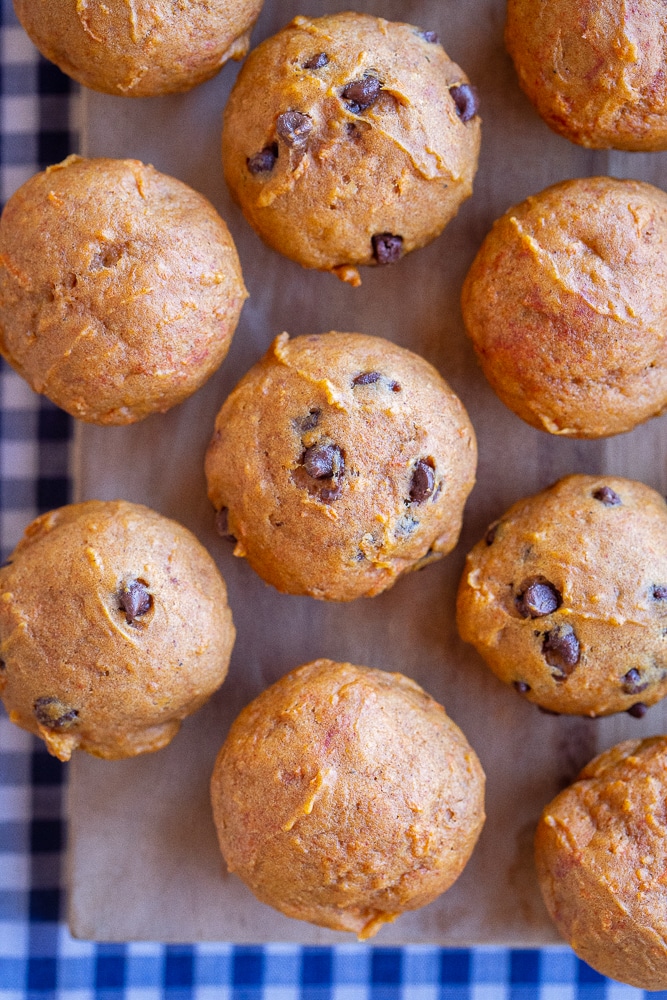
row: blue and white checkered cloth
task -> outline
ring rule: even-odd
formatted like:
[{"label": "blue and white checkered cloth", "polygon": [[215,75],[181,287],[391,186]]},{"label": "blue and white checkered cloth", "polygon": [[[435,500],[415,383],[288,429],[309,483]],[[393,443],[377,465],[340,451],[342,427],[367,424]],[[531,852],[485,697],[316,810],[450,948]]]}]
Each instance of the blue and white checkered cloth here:
[{"label": "blue and white checkered cloth", "polygon": [[[10,724],[0,708],[0,1000],[191,1000],[421,1000],[638,1000],[643,997],[667,998],[667,991],[651,994],[606,980],[577,959],[568,947],[531,950],[476,948],[461,950],[411,946],[400,949],[347,944],[329,948],[274,945],[243,947],[223,944],[167,945],[156,943],[102,944],[72,940],[63,921],[65,824],[63,808],[67,768],[46,753],[40,742]],[[38,55],[16,21],[9,0],[0,0],[0,198],[3,202],[28,177],[76,149],[76,91],[71,82]],[[69,458],[71,423],[67,416],[37,395],[4,363],[0,361],[0,550],[3,560],[35,515],[68,502],[70,497]]]}]

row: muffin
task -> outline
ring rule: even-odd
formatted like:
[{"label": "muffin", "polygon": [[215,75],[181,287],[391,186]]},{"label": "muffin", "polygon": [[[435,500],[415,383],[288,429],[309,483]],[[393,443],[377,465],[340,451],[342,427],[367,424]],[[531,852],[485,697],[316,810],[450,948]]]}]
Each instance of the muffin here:
[{"label": "muffin", "polygon": [[251,225],[269,246],[308,268],[330,271],[354,285],[361,283],[356,265],[386,265],[436,238],[471,192],[481,138],[477,95],[462,70],[447,57],[433,32],[367,15],[347,12],[316,18],[296,17],[288,26],[252,51],[239,74],[224,114],[223,162],[226,181]]},{"label": "muffin", "polygon": [[117,759],[157,750],[171,742],[183,719],[204,704],[225,678],[235,636],[225,585],[211,557],[191,533],[178,524],[141,505],[120,501],[89,501],[57,509],[34,520],[0,572],[0,695],[12,722],[44,739],[48,752],[66,762],[77,748],[101,758]]},{"label": "muffin", "polygon": [[99,424],[126,424],[166,410],[188,397],[216,370],[226,355],[246,294],[235,246],[224,222],[205,198],[179,181],[133,160],[71,158],[32,177],[8,200],[0,221],[0,352],[31,386],[78,419]]},{"label": "muffin", "polygon": [[530,425],[557,435],[592,438],[621,433],[662,412],[667,403],[667,194],[646,183],[596,176],[559,183],[513,207],[497,221],[483,243],[466,277],[461,298],[465,324],[487,379],[503,402]]},{"label": "muffin", "polygon": [[639,482],[608,476],[572,475],[534,496],[519,501],[489,528],[484,538],[469,553],[458,593],[457,618],[461,638],[475,646],[493,672],[529,700],[554,713],[596,716],[625,711],[639,718],[667,693],[667,504],[661,495]]},{"label": "muffin", "polygon": [[452,885],[468,861],[484,822],[484,775],[476,755],[443,708],[412,681],[402,675],[321,659],[292,671],[255,699],[236,719],[217,758],[211,781],[212,808],[220,846],[228,868],[242,879],[258,899],[290,917],[370,938],[388,921],[431,902]]},{"label": "muffin", "polygon": [[667,81],[664,70],[667,53],[667,12],[661,0],[644,0],[638,5],[618,0],[508,0],[505,38],[507,47],[513,59],[521,86],[542,117],[552,129],[574,142],[586,147],[649,151],[667,149]]},{"label": "muffin", "polygon": [[16,15],[33,42],[44,56],[80,83],[95,90],[119,96],[142,97],[186,91],[215,75],[228,59],[242,59],[248,50],[250,33],[262,7],[262,0],[190,0],[186,3],[161,0],[107,0],[103,3],[82,3],[75,0],[13,0]]},{"label": "muffin", "polygon": [[263,579],[283,592],[340,601],[375,595],[391,586],[400,575],[442,557],[455,546],[460,531],[463,508],[475,478],[476,444],[473,430],[461,402],[431,365],[421,358],[385,340],[356,333],[330,333],[290,339],[285,332],[276,338],[266,355],[245,375],[220,409],[206,457],[207,492],[216,512],[218,530],[235,541],[234,555],[243,556]]},{"label": "muffin", "polygon": [[537,872],[545,904],[558,929],[579,956],[604,975],[644,990],[667,990],[667,823],[665,813],[667,794],[667,736],[658,736],[643,740],[628,740],[597,756],[581,773],[577,781],[554,799],[543,812],[538,825],[535,842]]}]

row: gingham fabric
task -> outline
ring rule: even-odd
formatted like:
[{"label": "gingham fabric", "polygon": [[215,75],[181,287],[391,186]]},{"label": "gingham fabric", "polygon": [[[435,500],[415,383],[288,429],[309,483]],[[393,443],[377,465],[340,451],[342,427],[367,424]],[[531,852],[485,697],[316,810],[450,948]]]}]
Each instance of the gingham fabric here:
[{"label": "gingham fabric", "polygon": [[[214,944],[170,946],[157,943],[99,944],[72,940],[63,921],[65,826],[63,804],[67,768],[46,754],[40,743],[12,725],[0,707],[0,1000],[160,1000],[265,1000],[536,1000],[636,1000],[643,997],[667,998],[667,991],[652,994],[603,979],[564,947],[537,951],[484,948],[458,950],[429,947],[384,948],[347,944],[332,948],[307,948],[270,944],[261,948]],[[3,202],[30,175],[76,149],[76,93],[70,82],[36,53],[16,21],[9,0],[0,0],[0,196]],[[0,548],[3,560],[34,516],[69,500],[68,455],[71,427],[67,416],[33,394],[18,376],[0,361]]]}]

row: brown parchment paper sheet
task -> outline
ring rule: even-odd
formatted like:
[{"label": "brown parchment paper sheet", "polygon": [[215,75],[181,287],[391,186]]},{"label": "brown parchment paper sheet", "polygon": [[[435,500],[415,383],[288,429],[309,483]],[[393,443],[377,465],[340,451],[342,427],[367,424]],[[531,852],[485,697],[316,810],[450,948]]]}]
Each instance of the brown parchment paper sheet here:
[{"label": "brown parchment paper sheet", "polygon": [[[545,716],[500,684],[456,634],[453,600],[466,552],[511,502],[571,472],[610,472],[642,480],[663,492],[666,488],[667,417],[655,420],[627,435],[599,443],[559,440],[526,426],[495,398],[479,371],[462,326],[458,301],[463,277],[491,222],[513,203],[563,178],[607,173],[667,184],[667,155],[584,151],[549,132],[520,92],[502,42],[504,0],[380,0],[356,4],[356,9],[437,31],[445,48],[479,87],[483,122],[481,158],[473,195],[437,242],[388,269],[364,269],[362,288],[353,289],[324,274],[305,271],[267,249],[249,228],[224,187],[219,162],[221,112],[238,67],[228,64],[218,78],[183,96],[135,101],[86,93],[86,154],[137,157],[188,182],[210,198],[227,221],[236,240],[250,294],[229,355],[221,369],[198,394],[173,411],[128,428],[77,427],[76,499],[121,497],[149,505],[187,525],[214,554],[228,584],[238,637],[227,682],[210,704],[188,721],[170,747],[154,755],[113,764],[78,755],[70,766],[69,922],[74,935],[101,940],[124,940],[340,943],[354,939],[288,919],[258,903],[237,879],[224,873],[208,806],[208,780],[215,757],[235,714],[261,689],[298,664],[322,656],[408,673],[443,703],[477,750],[487,774],[487,824],[470,864],[454,887],[437,902],[382,929],[374,943],[507,944],[539,945],[557,940],[536,888],[531,847],[534,824],[542,807],[595,753],[621,739],[667,731],[667,711],[658,705],[641,721],[623,715],[603,721]],[[216,534],[205,491],[203,456],[217,410],[235,383],[282,329],[294,335],[331,329],[379,334],[423,355],[441,371],[466,403],[478,436],[480,455],[477,484],[469,501],[460,545],[447,560],[403,580],[382,596],[345,606],[280,595],[262,583]],[[325,0],[268,0],[252,38],[254,45],[298,14],[316,15],[342,8]]]}]

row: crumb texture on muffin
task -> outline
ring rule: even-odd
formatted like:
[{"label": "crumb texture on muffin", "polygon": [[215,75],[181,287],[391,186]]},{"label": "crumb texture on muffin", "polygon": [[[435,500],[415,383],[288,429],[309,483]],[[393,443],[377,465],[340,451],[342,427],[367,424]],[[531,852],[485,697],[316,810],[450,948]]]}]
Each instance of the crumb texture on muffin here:
[{"label": "crumb texture on muffin", "polygon": [[477,96],[462,70],[448,58],[433,32],[367,15],[348,12],[312,19],[300,17],[251,52],[240,73],[224,113],[223,160],[226,180],[252,226],[270,246],[306,267],[335,271],[342,279],[359,284],[357,265],[389,264],[438,235],[471,192],[481,138]]},{"label": "crumb texture on muffin", "polygon": [[529,424],[556,435],[591,438],[621,433],[662,412],[667,404],[667,194],[648,183],[604,177],[561,181],[506,211],[487,235],[466,277],[462,294],[462,308],[466,328],[488,381],[504,403]]},{"label": "crumb texture on muffin", "polygon": [[641,4],[618,0],[508,0],[505,40],[515,65],[521,86],[547,124],[556,132],[585,147],[643,151],[667,149],[667,79],[664,69],[667,52],[667,11],[661,0],[642,0]]},{"label": "crumb texture on muffin", "polygon": [[212,806],[221,849],[228,865],[260,899],[288,916],[368,938],[403,912],[424,906],[450,887],[468,862],[484,821],[484,775],[476,755],[457,726],[419,686],[404,676],[322,659],[296,669],[261,694],[238,716],[217,758],[211,782]]},{"label": "crumb texture on muffin", "polygon": [[227,227],[208,200],[183,183],[135,160],[89,159],[73,156],[28,180],[7,202],[0,221],[0,349],[4,357],[32,386],[75,417],[99,424],[125,424],[168,409],[188,397],[216,370],[226,356],[246,295],[236,248]]},{"label": "crumb texture on muffin", "polygon": [[667,990],[667,858],[667,736],[658,736],[646,739],[625,741],[596,757],[582,772],[577,781],[554,799],[542,812],[535,838],[537,872],[545,904],[558,929],[579,956],[602,974],[643,990]]},{"label": "crumb texture on muffin", "polygon": [[248,51],[250,32],[262,8],[262,0],[109,0],[14,0],[16,15],[38,50],[64,72],[87,87],[118,96],[143,97],[186,91],[215,75],[227,59],[241,59]]},{"label": "crumb texture on muffin", "polygon": [[625,711],[640,717],[667,693],[667,504],[661,494],[641,483],[616,477],[576,475],[566,477],[537,495],[518,501],[490,529],[468,555],[458,594],[457,621],[461,638],[475,646],[495,674],[529,700],[553,712],[593,716]]},{"label": "crumb texture on muffin", "polygon": [[280,334],[264,357],[244,377],[220,409],[205,460],[209,497],[216,510],[219,532],[236,540],[235,555],[245,557],[261,577],[283,592],[341,601],[378,594],[394,583],[398,576],[443,556],[455,546],[460,530],[463,507],[474,481],[477,454],[474,433],[463,405],[434,368],[422,358],[381,338],[352,333],[331,333],[290,338]]},{"label": "crumb texture on muffin", "polygon": [[77,747],[101,758],[116,759],[160,749],[172,740],[183,718],[198,709],[224,681],[235,637],[225,584],[208,552],[187,529],[143,506],[123,501],[89,501],[53,510],[33,521],[0,573],[0,694],[11,721],[43,738],[50,753],[66,761]]}]

